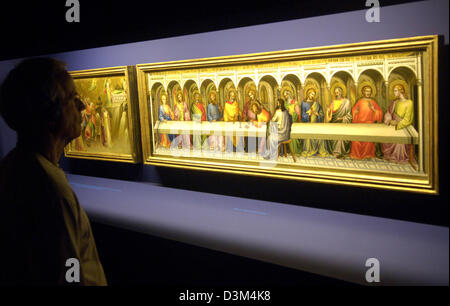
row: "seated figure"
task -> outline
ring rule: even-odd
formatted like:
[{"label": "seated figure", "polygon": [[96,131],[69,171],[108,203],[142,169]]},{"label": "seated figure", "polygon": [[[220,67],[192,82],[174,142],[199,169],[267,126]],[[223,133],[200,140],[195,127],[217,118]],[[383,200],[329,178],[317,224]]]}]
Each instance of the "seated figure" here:
[{"label": "seated figure", "polygon": [[292,124],[292,117],[286,109],[284,105],[284,101],[282,99],[278,99],[277,103],[277,107],[274,115],[267,128],[266,147],[265,151],[262,155],[264,159],[268,159],[275,160],[278,158],[278,146],[280,143],[290,139],[291,128]]}]

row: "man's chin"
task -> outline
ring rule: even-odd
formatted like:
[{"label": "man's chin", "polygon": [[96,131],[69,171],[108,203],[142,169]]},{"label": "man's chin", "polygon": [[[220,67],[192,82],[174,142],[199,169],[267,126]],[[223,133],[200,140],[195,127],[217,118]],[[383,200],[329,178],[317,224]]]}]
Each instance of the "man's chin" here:
[{"label": "man's chin", "polygon": [[76,132],[72,135],[66,139],[66,145],[70,143],[72,141],[80,136],[81,136],[81,128],[80,130]]}]

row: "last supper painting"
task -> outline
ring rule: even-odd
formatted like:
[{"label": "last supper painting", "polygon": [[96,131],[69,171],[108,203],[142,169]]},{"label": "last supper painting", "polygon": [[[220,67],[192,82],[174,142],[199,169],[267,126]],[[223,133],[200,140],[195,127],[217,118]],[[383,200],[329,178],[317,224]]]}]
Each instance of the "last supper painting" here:
[{"label": "last supper painting", "polygon": [[145,164],[273,177],[298,180],[428,193],[437,193],[437,36],[426,36],[334,46],[199,59],[137,65],[143,157]]}]

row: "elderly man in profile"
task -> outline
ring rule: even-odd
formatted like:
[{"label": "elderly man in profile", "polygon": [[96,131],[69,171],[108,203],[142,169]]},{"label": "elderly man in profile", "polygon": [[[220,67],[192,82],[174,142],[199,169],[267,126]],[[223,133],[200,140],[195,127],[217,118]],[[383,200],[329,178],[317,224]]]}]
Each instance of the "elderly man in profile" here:
[{"label": "elderly man in profile", "polygon": [[[81,134],[81,112],[85,107],[78,97],[73,80],[67,71],[64,63],[57,60],[46,58],[34,58],[23,61],[10,71],[0,89],[0,113],[9,127],[17,132],[17,145],[0,163],[0,204],[2,220],[0,223],[2,248],[1,255],[0,284],[12,285],[106,285],[106,278],[97,251],[89,220],[58,163],[65,146]],[[67,270],[78,267],[74,262],[78,262],[79,272]],[[72,263],[66,267],[67,262]]]}]

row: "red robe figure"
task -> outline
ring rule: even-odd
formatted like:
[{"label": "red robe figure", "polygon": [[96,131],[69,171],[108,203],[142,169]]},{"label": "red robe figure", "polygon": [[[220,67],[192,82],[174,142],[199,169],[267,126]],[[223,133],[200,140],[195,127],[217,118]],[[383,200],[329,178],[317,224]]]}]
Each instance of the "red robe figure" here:
[{"label": "red robe figure", "polygon": [[[372,90],[370,86],[365,86],[362,90],[363,96],[355,105],[352,109],[352,113],[353,117],[352,123],[369,123],[382,122],[383,117],[383,113],[381,109],[377,103],[371,98]],[[375,143],[371,142],[352,141],[352,144],[350,153],[350,157],[356,159],[360,159],[375,158]]]}]

